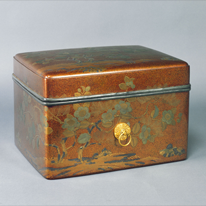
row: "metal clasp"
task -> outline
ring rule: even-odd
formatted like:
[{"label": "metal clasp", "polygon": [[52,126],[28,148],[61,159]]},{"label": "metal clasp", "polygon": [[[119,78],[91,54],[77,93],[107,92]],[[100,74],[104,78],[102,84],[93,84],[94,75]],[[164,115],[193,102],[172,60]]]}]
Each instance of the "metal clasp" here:
[{"label": "metal clasp", "polygon": [[[123,146],[128,146],[131,142],[131,129],[129,125],[125,123],[119,123],[119,125],[118,123],[114,129],[114,134],[116,138],[117,138],[120,145]],[[122,140],[123,141],[127,139],[129,138],[129,140],[126,144],[122,144]]]}]

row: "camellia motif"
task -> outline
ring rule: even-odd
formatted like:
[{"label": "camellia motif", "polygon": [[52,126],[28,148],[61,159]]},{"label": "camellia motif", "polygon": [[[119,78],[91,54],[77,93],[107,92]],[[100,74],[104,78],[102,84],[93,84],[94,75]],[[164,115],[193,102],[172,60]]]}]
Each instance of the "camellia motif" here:
[{"label": "camellia motif", "polygon": [[87,119],[91,116],[90,115],[88,107],[80,107],[76,110],[78,111],[75,111],[74,116],[78,118],[79,121],[84,121],[82,120]]},{"label": "camellia motif", "polygon": [[109,109],[107,112],[107,113],[102,114],[102,121],[103,123],[110,122],[114,120],[114,116],[117,112],[117,110],[115,110]]},{"label": "camellia motif", "polygon": [[132,110],[132,109],[129,102],[121,101],[119,101],[119,105],[118,103],[115,107],[116,110],[120,110],[121,114],[126,114],[127,112],[131,112]]},{"label": "camellia motif", "polygon": [[80,126],[80,124],[76,118],[71,115],[67,115],[67,117],[64,121],[64,125],[63,123],[62,128],[66,129],[64,128],[66,128],[71,131],[72,131],[76,128]]},{"label": "camellia motif", "polygon": [[163,111],[163,114],[162,121],[167,123],[168,124],[172,124],[172,120],[174,119],[174,115],[171,110],[165,111],[167,110]]}]

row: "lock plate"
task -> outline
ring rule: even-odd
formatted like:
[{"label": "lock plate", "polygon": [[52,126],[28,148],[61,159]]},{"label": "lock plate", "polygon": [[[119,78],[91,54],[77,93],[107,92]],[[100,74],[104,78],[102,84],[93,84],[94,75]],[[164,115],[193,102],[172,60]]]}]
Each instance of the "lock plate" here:
[{"label": "lock plate", "polygon": [[[119,123],[119,125],[118,123],[114,129],[114,136],[118,139],[119,143],[121,146],[125,146],[129,145],[131,141],[131,137],[130,132],[131,134],[131,129],[129,125],[125,123]],[[126,140],[129,136],[129,140],[126,144],[122,144],[122,141]]]},{"label": "lock plate", "polygon": [[114,130],[114,134],[117,139],[119,139],[120,135],[121,137],[122,135],[121,140],[126,140],[127,138],[127,134],[128,136],[131,132],[131,129],[129,125],[125,123],[121,123],[117,124]]}]

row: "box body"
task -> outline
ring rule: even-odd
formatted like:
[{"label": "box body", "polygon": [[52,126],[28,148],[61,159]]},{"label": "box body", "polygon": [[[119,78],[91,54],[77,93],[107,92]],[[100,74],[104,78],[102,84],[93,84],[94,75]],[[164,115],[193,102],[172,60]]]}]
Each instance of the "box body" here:
[{"label": "box body", "polygon": [[[82,71],[76,74],[69,68],[69,74],[65,74],[66,68],[62,73],[59,67],[49,70],[47,66],[39,67],[41,63],[27,62],[25,54],[14,57],[14,75],[18,82],[14,84],[15,132],[15,142],[18,148],[36,169],[45,177],[49,179],[61,178],[124,169],[186,159],[187,151],[189,89],[172,89],[180,86],[189,85],[189,68],[186,63],[161,53],[141,48],[138,57],[139,59],[129,63],[122,60],[131,57],[131,52],[125,57],[120,56],[121,62],[112,60],[102,63],[100,71],[93,69],[86,73]],[[130,143],[126,146],[121,146],[114,134],[115,127],[121,123],[125,123],[131,128]],[[36,100],[30,91],[47,99],[48,105]],[[42,56],[51,54],[51,50],[42,54],[34,53],[28,58],[35,59],[34,54]],[[151,55],[149,60],[142,60],[144,52]],[[91,68],[95,68],[95,56],[90,55],[94,62]],[[81,63],[85,68],[93,62],[86,63]],[[67,103],[60,102],[67,98]],[[74,54],[69,50],[67,55]],[[52,61],[50,67],[55,67]],[[143,91],[143,93],[134,93],[137,91]],[[144,91],[151,92],[144,95]],[[111,47],[117,51],[119,48]],[[165,89],[172,88],[170,92]],[[63,65],[61,60],[58,65]],[[121,51],[126,49],[121,47]],[[102,50],[98,55],[102,54]]]}]

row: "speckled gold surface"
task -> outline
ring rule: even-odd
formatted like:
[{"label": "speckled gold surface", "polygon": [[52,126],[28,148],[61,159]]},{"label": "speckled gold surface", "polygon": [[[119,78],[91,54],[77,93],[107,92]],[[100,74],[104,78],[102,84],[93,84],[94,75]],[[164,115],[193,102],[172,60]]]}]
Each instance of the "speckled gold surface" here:
[{"label": "speckled gold surface", "polygon": [[[14,84],[15,104],[15,141],[17,146],[24,155],[39,172],[45,177],[49,179],[54,179],[123,169],[167,162],[182,160],[186,158],[187,152],[188,117],[189,93],[185,92],[119,99],[103,101],[98,101],[47,107],[40,104],[21,89],[18,85]],[[21,64],[15,61],[14,67],[14,74],[21,79],[24,79],[24,83],[38,93],[45,96],[50,93],[59,97],[74,96],[84,96],[109,92],[128,91],[134,91],[140,89],[160,88],[171,86],[183,85],[189,83],[189,73],[188,65],[180,60],[163,57],[162,53],[156,53],[152,50],[150,54],[142,54],[142,48],[141,52],[137,55],[131,56],[132,60],[143,58],[144,55],[148,55],[149,61],[136,62],[129,68],[124,64],[117,66],[112,66],[114,62],[110,62],[109,73],[104,63],[105,69],[99,72],[92,70],[85,76],[82,69],[71,71],[67,77],[67,73],[53,69],[49,71],[45,69],[45,65],[55,68],[56,64],[61,64],[61,60],[45,60],[39,63],[37,62],[39,58],[46,59],[45,55],[57,54],[57,51],[53,52],[38,54],[35,58],[34,53],[17,55]],[[120,123],[127,123],[131,129],[131,142],[127,147],[122,147],[114,135],[114,127]],[[46,75],[54,76],[50,79],[53,83],[51,86]],[[66,75],[60,78],[64,82],[64,86],[60,85],[59,76]],[[121,56],[125,62],[125,58],[119,54],[119,59]],[[105,74],[108,80],[104,82]],[[79,52],[79,57],[84,51]],[[82,64],[87,64],[79,59]],[[77,76],[72,76],[74,71]],[[79,75],[82,81],[78,81]],[[63,60],[62,64],[66,64]]]}]

